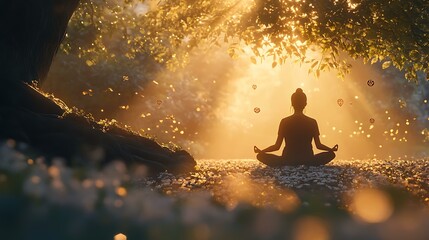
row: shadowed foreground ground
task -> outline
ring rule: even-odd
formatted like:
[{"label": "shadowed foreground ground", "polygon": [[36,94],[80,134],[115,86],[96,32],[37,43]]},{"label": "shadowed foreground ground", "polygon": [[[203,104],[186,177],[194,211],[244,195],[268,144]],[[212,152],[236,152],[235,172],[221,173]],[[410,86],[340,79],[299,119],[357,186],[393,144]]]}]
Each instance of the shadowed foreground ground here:
[{"label": "shadowed foreground ground", "polygon": [[117,233],[123,233],[130,239],[293,239],[301,240],[362,239],[400,240],[405,239],[426,240],[429,233],[428,186],[427,180],[429,159],[335,161],[332,165],[319,167],[287,167],[276,169],[268,168],[253,160],[199,160],[196,171],[188,174],[174,175],[163,173],[154,177],[146,177],[146,167],[127,168],[122,161],[112,162],[101,170],[90,167],[75,169],[67,167],[62,159],[54,159],[51,166],[45,166],[43,157],[35,157],[19,148],[20,144],[9,141],[0,143],[0,231],[3,239],[112,239]]}]

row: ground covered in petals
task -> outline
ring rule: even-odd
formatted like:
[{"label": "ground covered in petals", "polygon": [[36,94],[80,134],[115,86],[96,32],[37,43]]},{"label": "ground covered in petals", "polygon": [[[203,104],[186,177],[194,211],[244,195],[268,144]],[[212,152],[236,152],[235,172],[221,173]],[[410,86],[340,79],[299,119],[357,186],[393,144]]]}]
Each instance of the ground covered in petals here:
[{"label": "ground covered in petals", "polygon": [[95,166],[74,168],[66,166],[63,159],[53,159],[52,165],[47,166],[43,157],[37,156],[21,144],[8,140],[0,143],[0,230],[3,239],[113,239],[218,239],[321,239],[426,239],[429,234],[429,202],[428,173],[429,159],[388,159],[338,160],[327,166],[269,168],[252,159],[199,160],[195,171],[187,174],[175,175],[164,173],[154,176],[147,176],[144,166],[128,169],[121,161],[113,162],[101,170]]},{"label": "ground covered in petals", "polygon": [[284,195],[296,194],[303,197],[317,193],[319,200],[323,199],[328,207],[333,203],[348,206],[350,196],[360,189],[371,188],[377,188],[396,189],[396,191],[410,194],[418,201],[426,205],[429,205],[429,186],[428,182],[429,166],[429,159],[372,159],[338,160],[325,166],[307,166],[272,168],[264,165],[253,159],[222,159],[198,160],[196,171],[185,175],[175,175],[164,173],[156,177],[143,181],[145,185],[149,185],[156,189],[160,189],[167,194],[175,194],[190,191],[208,191],[218,200],[232,207],[238,202],[244,201],[257,206],[277,205],[276,200],[282,199]]}]

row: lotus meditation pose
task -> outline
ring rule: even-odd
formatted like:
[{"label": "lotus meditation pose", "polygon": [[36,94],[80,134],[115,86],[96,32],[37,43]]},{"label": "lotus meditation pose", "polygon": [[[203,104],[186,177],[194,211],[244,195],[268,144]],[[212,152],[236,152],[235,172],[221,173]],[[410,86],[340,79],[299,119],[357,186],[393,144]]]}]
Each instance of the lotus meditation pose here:
[{"label": "lotus meditation pose", "polygon": [[[281,120],[279,127],[277,139],[274,145],[268,147],[262,150],[255,146],[254,145],[254,150],[257,155],[257,159],[261,162],[271,167],[282,166],[310,165],[313,166],[322,165],[326,164],[335,158],[335,153],[333,152],[338,150],[338,145],[336,145],[332,148],[330,148],[320,142],[318,125],[315,119],[309,117],[304,115],[303,111],[307,104],[307,98],[302,89],[298,88],[295,93],[292,94],[291,99],[292,105],[294,109],[294,114]],[[285,147],[281,156],[266,153],[279,150],[282,144],[284,138],[285,143]],[[325,151],[317,154],[313,154],[312,143],[313,138],[317,149]]]}]

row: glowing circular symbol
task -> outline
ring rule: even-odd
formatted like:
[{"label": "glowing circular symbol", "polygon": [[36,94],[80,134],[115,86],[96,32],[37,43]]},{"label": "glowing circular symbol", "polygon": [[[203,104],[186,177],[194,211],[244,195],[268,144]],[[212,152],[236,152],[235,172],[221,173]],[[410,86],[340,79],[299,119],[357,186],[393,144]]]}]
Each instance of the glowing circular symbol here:
[{"label": "glowing circular symbol", "polygon": [[343,99],[339,99],[338,98],[337,103],[340,107],[344,104],[344,100]]},{"label": "glowing circular symbol", "polygon": [[372,125],[375,121],[375,119],[371,118],[369,119],[371,120],[369,120]]},{"label": "glowing circular symbol", "polygon": [[257,89],[257,85],[255,84],[253,84],[252,87],[255,91]]},{"label": "glowing circular symbol", "polygon": [[255,106],[254,111],[255,113],[259,113],[260,112],[260,108],[256,107]]},{"label": "glowing circular symbol", "polygon": [[157,100],[156,104],[157,103],[159,105],[163,104],[162,103],[162,100]]},{"label": "glowing circular symbol", "polygon": [[374,86],[375,82],[374,81],[370,79],[370,80],[367,81],[367,85],[371,87]]}]

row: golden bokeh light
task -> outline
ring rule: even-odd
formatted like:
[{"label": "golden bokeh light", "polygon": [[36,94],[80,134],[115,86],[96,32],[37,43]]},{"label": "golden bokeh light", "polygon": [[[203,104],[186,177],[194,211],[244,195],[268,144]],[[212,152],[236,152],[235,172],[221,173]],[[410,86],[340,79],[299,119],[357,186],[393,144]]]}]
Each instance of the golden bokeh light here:
[{"label": "golden bokeh light", "polygon": [[119,196],[124,197],[127,195],[127,190],[123,187],[118,187],[116,190],[116,194]]},{"label": "golden bokeh light", "polygon": [[351,206],[351,210],[355,215],[359,219],[365,222],[372,223],[379,223],[385,221],[392,215],[393,211],[393,206],[390,198],[383,191],[375,189],[364,189],[355,193],[352,200]]},{"label": "golden bokeh light", "polygon": [[119,233],[114,236],[114,240],[127,240],[126,234],[125,236],[123,233]]},{"label": "golden bokeh light", "polygon": [[330,238],[330,234],[327,226],[325,222],[322,220],[318,218],[314,217],[306,217],[299,219],[296,223],[294,227],[293,238],[293,240],[329,240]]}]

